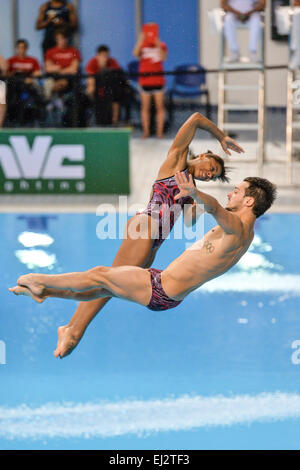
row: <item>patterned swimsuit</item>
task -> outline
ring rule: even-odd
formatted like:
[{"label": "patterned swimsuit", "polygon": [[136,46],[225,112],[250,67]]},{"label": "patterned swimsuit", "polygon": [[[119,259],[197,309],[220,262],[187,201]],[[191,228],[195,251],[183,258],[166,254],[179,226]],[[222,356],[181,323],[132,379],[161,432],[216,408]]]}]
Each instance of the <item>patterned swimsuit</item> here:
[{"label": "patterned swimsuit", "polygon": [[161,279],[161,274],[162,270],[152,268],[147,269],[151,273],[152,296],[147,308],[151,310],[158,311],[166,310],[177,307],[182,301],[177,301],[168,297],[164,290],[162,286]]},{"label": "patterned swimsuit", "polygon": [[[153,245],[153,249],[157,249],[169,235],[174,225],[185,205],[194,203],[193,198],[189,196],[180,198],[177,201],[173,198],[180,192],[175,179],[175,175],[171,177],[155,181],[153,185],[153,194],[146,209],[142,212],[150,216],[157,221],[159,228],[158,237],[154,239]],[[187,168],[184,172],[188,179],[189,175]]]},{"label": "patterned swimsuit", "polygon": [[[159,231],[158,236],[153,243],[153,249],[157,249],[168,236],[185,205],[188,204],[192,205],[195,201],[190,196],[181,198],[177,201],[173,198],[180,192],[174,176],[160,180],[156,180],[153,186],[153,195],[144,213],[155,219],[158,223]],[[151,310],[159,311],[173,308],[179,305],[182,301],[177,301],[168,297],[163,288],[161,282],[161,270],[151,268],[147,270],[151,273],[152,296],[147,308]],[[190,177],[186,168],[184,171],[187,178]]]}]

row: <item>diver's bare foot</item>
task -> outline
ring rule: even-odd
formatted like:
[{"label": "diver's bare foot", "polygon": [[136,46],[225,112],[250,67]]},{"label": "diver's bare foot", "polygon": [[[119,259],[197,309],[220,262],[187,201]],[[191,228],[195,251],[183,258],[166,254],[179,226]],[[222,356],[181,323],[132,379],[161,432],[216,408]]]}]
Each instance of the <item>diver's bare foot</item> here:
[{"label": "diver's bare foot", "polygon": [[47,298],[45,297],[40,297],[34,294],[29,288],[23,286],[19,286],[19,285],[8,289],[8,290],[16,295],[23,295],[31,297],[34,300],[39,303],[41,303]]},{"label": "diver's bare foot", "polygon": [[146,132],[145,131],[142,135],[142,139],[146,139],[150,137],[150,133]]},{"label": "diver's bare foot", "polygon": [[31,274],[24,275],[20,277],[17,281],[17,284],[22,287],[27,287],[32,293],[34,295],[38,297],[41,297],[43,293],[44,289],[44,287],[40,281],[41,275],[37,274],[35,274],[29,273]]},{"label": "diver's bare foot", "polygon": [[80,341],[81,337],[80,335],[76,335],[73,330],[71,326],[67,326],[58,327],[58,341],[56,350],[54,352],[54,356],[62,358],[65,357],[70,354]]}]

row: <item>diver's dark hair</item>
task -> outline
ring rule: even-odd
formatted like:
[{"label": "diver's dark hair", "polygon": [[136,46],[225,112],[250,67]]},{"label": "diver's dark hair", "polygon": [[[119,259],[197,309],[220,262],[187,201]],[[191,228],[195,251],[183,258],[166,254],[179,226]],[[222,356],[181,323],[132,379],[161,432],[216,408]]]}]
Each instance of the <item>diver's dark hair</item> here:
[{"label": "diver's dark hair", "polygon": [[248,177],[243,180],[249,183],[248,187],[245,191],[245,196],[253,197],[255,202],[252,208],[253,213],[257,218],[269,209],[275,200],[277,195],[277,189],[275,185],[266,179],[258,177]]},{"label": "diver's dark hair", "polygon": [[[205,155],[209,158],[212,158],[220,165],[221,169],[221,174],[217,177],[213,179],[218,180],[224,183],[228,183],[230,182],[230,178],[228,177],[228,173],[230,170],[230,168],[226,166],[224,160],[219,156],[215,154],[212,151],[208,150],[207,151]],[[198,158],[198,156],[194,154],[194,152],[189,148],[188,156],[190,160],[194,160],[194,159]]]}]

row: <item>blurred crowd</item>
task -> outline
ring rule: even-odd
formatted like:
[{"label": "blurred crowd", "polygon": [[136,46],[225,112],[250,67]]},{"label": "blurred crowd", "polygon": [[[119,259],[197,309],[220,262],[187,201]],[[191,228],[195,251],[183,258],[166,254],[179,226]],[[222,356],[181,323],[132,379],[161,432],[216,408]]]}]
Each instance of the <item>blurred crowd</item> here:
[{"label": "blurred crowd", "polygon": [[[89,124],[91,115],[95,115],[95,124],[100,125],[118,124],[120,115],[120,107],[124,105],[126,112],[125,118],[129,117],[129,107],[132,90],[118,62],[110,56],[109,46],[103,45],[98,46],[94,57],[90,59],[84,69],[78,48],[74,46],[74,37],[78,24],[77,13],[72,3],[62,0],[52,0],[43,4],[40,8],[36,22],[36,30],[44,30],[42,46],[43,65],[29,53],[30,45],[26,39],[19,39],[15,46],[15,55],[7,59],[0,57],[0,67],[2,76],[7,79],[6,102],[6,122],[8,126],[32,126],[37,123],[46,126],[84,127]],[[4,120],[4,104],[2,104],[2,118],[0,122]]]},{"label": "blurred crowd", "polygon": [[[102,44],[98,46],[93,56],[84,67],[78,48],[74,46],[78,24],[77,13],[73,4],[64,0],[49,0],[41,6],[36,21],[36,29],[44,31],[42,46],[43,64],[30,55],[30,45],[26,39],[19,39],[15,46],[15,55],[6,59],[0,56],[0,71],[7,85],[4,97],[3,82],[0,88],[0,125],[15,126],[31,126],[38,125],[51,126],[82,127],[93,124],[98,125],[115,125],[130,121],[131,106],[135,99],[135,94],[139,94],[141,122],[144,139],[150,135],[151,111],[155,113],[156,134],[159,139],[163,136],[165,123],[165,75],[140,75],[136,80],[136,87],[127,78],[127,73],[110,53],[109,46]],[[229,62],[239,62],[240,55],[236,29],[239,23],[247,24],[249,30],[249,59],[253,62],[259,61],[257,49],[261,31],[260,15],[265,10],[266,0],[221,0],[220,5],[225,12],[224,31],[229,50]],[[136,60],[136,72],[142,74],[163,72],[163,62],[167,59],[168,47],[160,38],[158,24],[149,23],[143,26],[142,31],[133,49],[133,55]],[[295,68],[300,67],[300,36],[293,43]],[[294,0],[294,6],[300,6],[300,0]]]}]

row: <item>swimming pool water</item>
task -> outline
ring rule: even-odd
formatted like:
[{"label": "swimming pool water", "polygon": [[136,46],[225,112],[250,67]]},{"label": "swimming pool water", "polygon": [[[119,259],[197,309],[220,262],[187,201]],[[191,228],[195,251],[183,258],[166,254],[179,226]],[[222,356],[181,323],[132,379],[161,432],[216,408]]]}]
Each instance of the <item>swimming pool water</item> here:
[{"label": "swimming pool water", "polygon": [[[298,449],[300,445],[300,289],[299,244],[300,214],[269,214],[258,220],[256,236],[251,249],[231,271],[191,294],[178,308],[164,312],[153,312],[129,302],[113,299],[91,324],[77,349],[67,358],[60,360],[54,357],[57,327],[67,322],[76,308],[77,302],[52,298],[38,306],[30,298],[12,296],[7,289],[15,283],[19,275],[32,271],[51,273],[85,270],[98,264],[110,265],[121,241],[116,240],[99,240],[96,235],[97,216],[90,214],[0,214],[1,247],[0,364],[0,449]],[[184,250],[186,241],[170,239],[164,243],[153,266],[162,269]],[[214,222],[210,216],[205,216],[205,230],[209,230]]]}]

